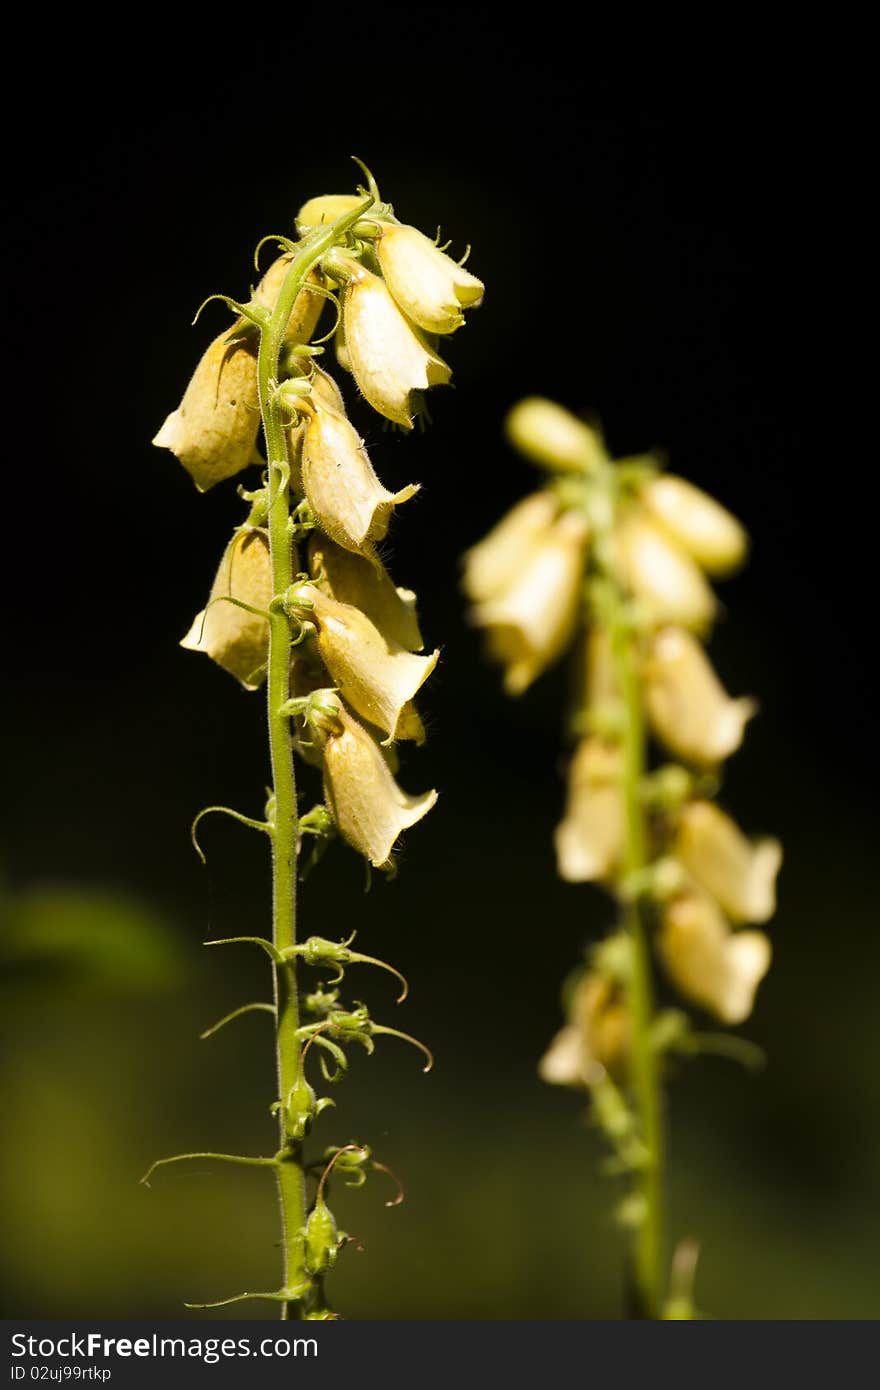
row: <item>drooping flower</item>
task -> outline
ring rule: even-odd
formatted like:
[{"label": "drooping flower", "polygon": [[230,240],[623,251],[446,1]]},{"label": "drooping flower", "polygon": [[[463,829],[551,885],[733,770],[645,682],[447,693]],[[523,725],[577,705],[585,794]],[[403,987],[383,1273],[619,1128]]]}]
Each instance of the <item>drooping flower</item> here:
[{"label": "drooping flower", "polygon": [[228,342],[228,331],[215,338],[203,355],[188,385],[178,408],[169,415],[152,441],[155,446],[170,449],[189,472],[200,491],[206,491],[215,484],[239,472],[255,460],[259,420],[256,360],[252,344],[248,341]]},{"label": "drooping flower", "polygon": [[[203,492],[258,460],[257,441],[260,425],[257,378],[256,343],[252,337],[230,343],[230,333],[242,328],[242,319],[233,328],[218,336],[205,351],[189,383],[178,408],[169,415],[152,442],[155,446],[170,449],[191,475],[198,489]],[[297,298],[284,336],[287,342],[307,340],[313,332],[325,301],[304,287]],[[285,256],[275,260],[254,293],[254,300],[265,308],[273,308],[290,258]]]},{"label": "drooping flower", "polygon": [[670,623],[702,631],[712,620],[716,606],[714,596],[700,569],[691,557],[666,535],[645,511],[633,509],[622,518],[615,533],[615,552],[621,579],[641,603],[649,620],[655,623]]},{"label": "drooping flower", "polygon": [[648,638],[643,668],[645,707],[654,732],[673,753],[698,766],[712,766],[726,758],[740,746],[746,724],[758,707],[749,697],[733,699],[726,694],[700,644],[690,633],[681,628],[667,626]]},{"label": "drooping flower", "polygon": [[412,483],[393,494],[383,487],[373,469],[362,441],[347,418],[327,404],[321,394],[313,393],[311,413],[303,436],[301,459],[302,481],[308,502],[323,530],[343,548],[370,557],[375,555],[375,543],[385,538],[394,508],[414,496],[419,487]]},{"label": "drooping flower", "polygon": [[522,569],[508,589],[475,607],[471,616],[477,624],[487,629],[490,654],[505,667],[504,684],[508,694],[520,694],[565,651],[575,631],[581,603],[584,561],[588,535],[588,524],[578,513],[563,514],[523,555]]},{"label": "drooping flower", "polygon": [[518,502],[484,538],[464,554],[463,586],[468,596],[474,603],[483,603],[508,591],[528,564],[536,545],[547,536],[559,510],[558,505],[551,493],[542,491],[530,495]]},{"label": "drooping flower", "polygon": [[590,882],[608,878],[618,864],[624,843],[625,815],[622,785],[622,756],[620,747],[594,736],[581,740],[569,770],[566,815],[554,833],[559,875],[568,882]]},{"label": "drooping flower", "polygon": [[411,652],[423,651],[424,644],[419,628],[416,610],[416,595],[410,590],[396,587],[384,567],[375,559],[369,560],[341,547],[327,537],[313,535],[309,542],[309,570],[317,586],[341,603],[351,605],[361,610],[386,640],[396,644]]},{"label": "drooping flower", "polygon": [[268,542],[262,532],[237,532],[226,548],[211,590],[208,607],[196,616],[190,629],[179,645],[189,650],[204,652],[242,683],[248,689],[256,689],[264,677],[264,668],[268,657],[269,627],[267,619],[227,600],[234,599],[266,612],[272,597],[272,573]]},{"label": "drooping flower", "polygon": [[745,530],[736,518],[710,496],[684,479],[670,474],[663,474],[649,480],[640,493],[641,500],[669,534],[707,573],[720,576],[728,573],[739,565],[745,557],[748,541]]},{"label": "drooping flower", "polygon": [[457,263],[414,226],[382,221],[379,225],[376,248],[381,271],[392,296],[402,311],[423,330],[435,334],[448,334],[464,323],[463,310],[481,304],[484,291],[483,283]]},{"label": "drooping flower", "polygon": [[324,792],[326,801],[339,831],[345,840],[376,868],[389,869],[393,848],[400,834],[424,817],[437,801],[437,793],[434,789],[417,796],[408,795],[399,787],[377,742],[340,702],[336,726],[321,730],[318,736],[322,745]]},{"label": "drooping flower", "polygon": [[753,923],[765,923],[775,912],[775,882],[782,860],[782,847],[776,839],[768,838],[754,842],[747,839],[732,820],[713,803],[705,800],[696,800],[685,805],[680,811],[672,852],[694,881],[717,901],[725,913],[734,920]]},{"label": "drooping flower", "polygon": [[538,397],[528,397],[516,404],[508,414],[505,427],[508,438],[522,453],[542,465],[553,470],[588,473],[605,457],[601,440],[596,432],[570,412],[549,399]]},{"label": "drooping flower", "polygon": [[413,394],[434,386],[448,383],[452,370],[432,349],[399,308],[383,279],[353,261],[349,266],[350,278],[343,291],[343,322],[346,350],[358,387],[375,410],[407,429],[412,428],[414,411]]},{"label": "drooping flower", "polygon": [[577,1086],[592,1085],[607,1072],[618,1077],[625,1066],[630,1046],[630,1022],[623,995],[618,985],[593,971],[587,971],[576,985],[568,1009],[569,1021],[555,1036],[539,1064],[539,1076],[550,1084]]},{"label": "drooping flower", "polygon": [[439,650],[428,656],[415,655],[399,644],[384,636],[360,609],[333,599],[311,584],[300,584],[290,599],[293,610],[315,625],[320,656],[333,681],[346,701],[357,714],[386,733],[389,742],[396,738],[424,738],[421,721],[414,717],[409,703],[436,666]]},{"label": "drooping flower", "polygon": [[757,987],[769,968],[772,952],[770,941],[763,932],[751,930],[733,931],[717,904],[705,893],[689,892],[665,904],[658,942],[660,953],[671,979],[684,995],[713,1013],[725,1024],[742,1023],[752,1011]]}]

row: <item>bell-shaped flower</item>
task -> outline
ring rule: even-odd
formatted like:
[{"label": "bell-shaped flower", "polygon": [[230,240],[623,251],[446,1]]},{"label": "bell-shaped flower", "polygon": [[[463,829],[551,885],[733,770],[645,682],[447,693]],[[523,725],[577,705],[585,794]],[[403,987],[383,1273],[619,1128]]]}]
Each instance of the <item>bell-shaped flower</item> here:
[{"label": "bell-shaped flower", "polygon": [[680,812],[672,852],[693,880],[716,900],[727,915],[735,921],[763,923],[775,913],[775,882],[782,860],[782,847],[776,839],[768,838],[753,842],[747,839],[732,820],[711,801],[697,800],[685,805]]},{"label": "bell-shaped flower", "polygon": [[670,627],[659,630],[649,639],[642,671],[645,706],[653,731],[669,750],[689,763],[706,768],[721,762],[740,746],[746,724],[758,707],[749,697],[733,699],[725,692],[700,644],[692,634],[681,628]]},{"label": "bell-shaped flower", "polygon": [[689,482],[675,475],[665,474],[650,479],[640,493],[641,500],[674,540],[710,575],[723,575],[737,567],[745,557],[748,543],[747,534],[738,520],[710,496]]},{"label": "bell-shaped flower", "polygon": [[416,610],[416,595],[410,590],[396,587],[384,567],[376,560],[369,560],[339,546],[327,537],[313,534],[308,544],[309,571],[316,585],[338,602],[356,607],[371,621],[385,639],[411,652],[422,651],[424,645],[419,628]]},{"label": "bell-shaped flower", "polygon": [[475,607],[471,616],[477,624],[487,629],[490,654],[505,666],[504,685],[510,695],[520,694],[565,651],[574,636],[582,601],[584,564],[588,534],[587,522],[579,514],[572,512],[561,516],[522,557],[522,567],[511,586],[505,591]]},{"label": "bell-shaped flower", "polygon": [[389,869],[393,847],[400,834],[427,814],[437,801],[437,792],[432,790],[417,796],[407,795],[397,784],[380,747],[374,739],[340,702],[336,726],[320,730],[316,736],[322,744],[324,795],[339,832],[351,846],[377,868]]},{"label": "bell-shaped flower", "polygon": [[436,246],[428,237],[412,226],[382,221],[378,225],[376,248],[381,271],[393,298],[406,315],[423,330],[435,334],[448,334],[464,323],[463,310],[481,304],[484,292],[484,284]]},{"label": "bell-shaped flower", "polygon": [[358,386],[370,405],[381,414],[406,428],[412,428],[414,410],[413,393],[449,382],[452,370],[428,345],[420,333],[400,310],[384,281],[362,266],[351,263],[349,280],[343,293],[343,324],[347,354]]},{"label": "bell-shaped flower", "polygon": [[205,351],[188,385],[178,408],[169,415],[152,441],[155,446],[169,449],[189,472],[200,491],[205,491],[222,480],[236,474],[256,460],[257,435],[260,427],[256,358],[253,345],[248,341],[228,342],[229,330],[215,338]]},{"label": "bell-shaped flower", "polygon": [[733,1025],[743,1022],[752,1011],[757,987],[769,968],[772,952],[771,943],[763,932],[751,930],[733,931],[716,903],[704,893],[689,892],[668,902],[664,907],[658,947],[668,974],[681,993],[717,1016],[722,1022]]},{"label": "bell-shaped flower", "polygon": [[602,1079],[605,1072],[618,1077],[625,1068],[630,1044],[630,1022],[620,987],[592,970],[584,974],[575,987],[569,1006],[569,1022],[557,1033],[539,1064],[539,1075],[547,1083],[574,1086],[591,1085]]},{"label": "bell-shaped flower", "polygon": [[608,879],[618,863],[624,846],[625,828],[625,811],[622,784],[622,753],[620,747],[593,736],[580,741],[569,770],[566,814],[554,833],[559,876],[569,882],[590,882]]},{"label": "bell-shaped flower", "polygon": [[[251,336],[239,341],[228,342],[232,329],[218,336],[206,349],[190,381],[178,408],[169,415],[152,442],[155,446],[170,449],[189,472],[201,492],[259,460],[256,443],[260,427],[255,337]],[[315,330],[325,300],[304,288],[296,299],[285,333],[285,342],[307,341]],[[275,260],[254,292],[254,301],[265,308],[273,309],[291,258],[287,255]],[[241,328],[245,320],[239,320],[235,328]]]},{"label": "bell-shaped flower", "polygon": [[474,603],[481,603],[494,598],[510,589],[529,562],[530,555],[539,541],[545,538],[558,514],[558,503],[550,492],[541,491],[521,499],[482,540],[468,550],[463,557],[463,588]]},{"label": "bell-shaped flower", "polygon": [[418,490],[418,485],[410,484],[394,494],[384,488],[375,473],[361,439],[347,418],[329,406],[319,394],[312,393],[311,412],[302,441],[301,466],[303,487],[309,504],[322,529],[343,548],[370,557],[375,554],[375,543],[385,537],[394,507],[410,499]]},{"label": "bell-shaped flower", "polygon": [[682,550],[642,509],[631,511],[623,517],[615,533],[615,551],[620,577],[643,607],[650,622],[675,624],[702,631],[713,618],[716,606],[714,596],[701,570],[686,552]]},{"label": "bell-shaped flower", "polygon": [[389,742],[396,738],[423,738],[421,722],[413,718],[408,706],[437,663],[439,650],[428,656],[415,655],[399,644],[385,637],[362,611],[328,596],[313,584],[300,584],[289,598],[292,610],[315,626],[320,656],[335,685],[346,701],[357,714],[386,733]]},{"label": "bell-shaped flower", "polygon": [[[256,689],[263,678],[269,643],[269,625],[265,616],[247,610],[254,608],[266,612],[272,597],[272,570],[268,543],[262,532],[237,532],[227,547],[214,580],[207,608],[196,616],[190,629],[180,645],[187,649],[204,652],[242,683],[248,689]],[[239,607],[239,603],[247,604],[248,608]]]},{"label": "bell-shaped flower", "polygon": [[551,470],[583,473],[591,471],[605,456],[601,440],[597,433],[565,408],[544,397],[528,397],[516,404],[508,414],[505,424],[507,436],[513,445],[532,460]]}]

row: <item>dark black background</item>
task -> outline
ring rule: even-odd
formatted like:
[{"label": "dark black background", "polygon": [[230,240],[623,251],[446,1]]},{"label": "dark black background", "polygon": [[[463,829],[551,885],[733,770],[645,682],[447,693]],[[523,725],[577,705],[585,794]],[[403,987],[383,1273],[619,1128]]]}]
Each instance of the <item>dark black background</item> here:
[{"label": "dark black background", "polygon": [[[394,1133],[407,1132],[393,1106],[421,1107],[412,1178],[430,1204],[432,1163],[417,1142],[433,1132],[439,1165],[505,1188],[512,1224],[546,1195],[546,1157],[567,1146],[598,1211],[608,1198],[570,1100],[538,1086],[533,1063],[558,1020],[558,981],[605,922],[602,895],[555,881],[550,836],[561,804],[560,730],[567,677],[558,671],[513,705],[463,620],[457,558],[533,481],[500,438],[502,415],[521,394],[539,392],[600,416],[615,453],[662,446],[672,465],[744,518],[754,539],[750,566],[721,590],[726,612],[711,649],[729,689],[758,694],[762,711],[729,771],[725,800],[749,829],[779,833],[786,848],[774,968],[748,1031],[770,1048],[771,1068],[757,1082],[704,1063],[679,1085],[681,1141],[710,1229],[716,1207],[742,1238],[717,1285],[728,1315],[762,1316],[762,1214],[793,1193],[790,1222],[766,1238],[783,1244],[768,1276],[778,1316],[837,1316],[871,1307],[853,1263],[878,1144],[873,903],[876,766],[872,669],[876,512],[868,502],[872,441],[851,444],[845,340],[828,317],[850,276],[841,162],[847,141],[805,77],[780,76],[754,59],[725,75],[604,74],[601,51],[546,18],[519,29],[477,12],[423,10],[417,18],[387,9],[372,16],[275,14],[259,39],[211,31],[198,43],[148,23],[100,57],[74,36],[41,55],[32,119],[7,119],[5,632],[3,858],[12,889],[38,881],[108,884],[137,894],[171,917],[186,940],[262,921],[266,898],[261,849],[221,824],[209,831],[216,854],[208,879],[191,858],[185,828],[198,805],[220,799],[255,814],[266,778],[261,702],[175,644],[203,600],[238,504],[231,484],[200,498],[172,457],[149,443],[223,314],[215,307],[191,330],[193,309],[211,290],[245,294],[257,238],[290,225],[306,196],[354,187],[350,153],[367,160],[400,217],[473,246],[471,266],[487,283],[486,303],[448,347],[457,389],[432,394],[432,430],[407,440],[388,433],[348,394],[385,484],[422,481],[422,496],[398,516],[387,558],[397,581],[419,590],[425,634],[444,654],[425,706],[432,741],[403,764],[407,788],[441,787],[439,808],[406,842],[399,881],[362,897],[360,867],[338,846],[304,894],[307,931],[362,924],[361,946],[403,963],[415,986],[403,1025],[432,1039],[442,1060],[429,1098],[393,1091],[409,1057],[386,1057],[374,1091],[339,1096],[367,1133],[376,1106]],[[452,1275],[438,1275],[429,1311],[411,1294],[410,1316],[577,1315],[585,1299],[540,1274],[466,1297]],[[251,964],[210,959],[181,1006],[200,1016],[199,978],[222,994]],[[237,1055],[234,1083],[242,1099],[269,1085],[263,1053]],[[564,1262],[578,1241],[576,1207],[567,1209],[540,1259]],[[455,1267],[454,1220],[442,1254],[397,1250],[397,1268]],[[178,1306],[132,1273],[119,1309]],[[796,1265],[806,1249],[823,1268],[833,1246],[836,1272],[804,1289]],[[594,1315],[615,1307],[615,1273],[592,1291]],[[529,1240],[504,1246],[503,1267],[530,1267]],[[464,1196],[460,1214],[471,1229],[482,1217]],[[727,1158],[717,1174],[707,1133]],[[375,1289],[364,1306],[391,1316]],[[12,1312],[38,1312],[14,1293]]]}]

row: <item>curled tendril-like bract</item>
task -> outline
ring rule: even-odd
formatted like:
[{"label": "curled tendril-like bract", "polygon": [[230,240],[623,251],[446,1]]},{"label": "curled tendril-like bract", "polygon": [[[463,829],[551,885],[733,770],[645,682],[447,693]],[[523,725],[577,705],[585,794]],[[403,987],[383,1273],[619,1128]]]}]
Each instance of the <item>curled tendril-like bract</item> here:
[{"label": "curled tendril-like bract", "polygon": [[266,234],[256,245],[254,253],[254,268],[259,271],[259,258],[262,248],[269,243],[275,243],[286,252],[292,255],[299,249],[296,243],[284,234]]},{"label": "curled tendril-like bract", "polygon": [[278,1168],[278,1157],[266,1157],[239,1155],[210,1151],[196,1151],[175,1155],[157,1160],[151,1165],[139,1181],[143,1185],[149,1187],[151,1177],[159,1168],[183,1162],[205,1160],[224,1162],[234,1165]]},{"label": "curled tendril-like bract", "polygon": [[196,815],[191,826],[191,840],[194,848],[202,864],[205,865],[207,861],[198,839],[198,827],[203,818],[211,814],[222,814],[249,828],[257,830],[268,834],[272,834],[272,826],[269,822],[261,821],[247,816],[228,807],[220,805],[213,805],[204,808]]},{"label": "curled tendril-like bract", "polygon": [[422,1071],[428,1073],[433,1069],[435,1059],[432,1051],[427,1045],[411,1035],[402,1031],[385,1025],[371,1024],[371,1032],[375,1035],[384,1035],[393,1036],[409,1043],[422,1052],[426,1059],[426,1064]]},{"label": "curled tendril-like bract", "polygon": [[262,306],[254,303],[243,304],[222,293],[214,293],[205,298],[199,306],[192,321],[192,327],[196,324],[206,306],[213,301],[220,301],[227,305],[237,315],[246,319],[256,327],[263,329],[269,321],[270,312]]},{"label": "curled tendril-like bract", "polygon": [[213,1036],[229,1023],[240,1017],[253,1012],[265,1012],[277,1017],[277,1006],[271,1003],[256,1001],[241,1006],[229,1012],[199,1035],[200,1040],[206,1040]]}]

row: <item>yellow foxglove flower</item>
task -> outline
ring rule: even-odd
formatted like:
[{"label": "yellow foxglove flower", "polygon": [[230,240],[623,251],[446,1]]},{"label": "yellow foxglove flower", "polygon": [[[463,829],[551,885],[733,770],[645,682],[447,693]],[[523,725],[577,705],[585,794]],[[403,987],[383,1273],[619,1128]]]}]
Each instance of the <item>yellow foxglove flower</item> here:
[{"label": "yellow foxglove flower", "polygon": [[673,753],[698,766],[712,766],[726,758],[740,746],[746,724],[758,706],[748,697],[732,699],[725,692],[699,642],[685,629],[670,627],[659,630],[649,640],[643,668],[645,707],[654,732]]},{"label": "yellow foxglove flower", "polygon": [[424,645],[419,628],[416,610],[416,596],[412,591],[396,587],[384,567],[376,560],[370,560],[344,549],[328,538],[314,535],[309,540],[309,570],[317,586],[339,602],[356,607],[372,622],[385,639],[411,652],[422,651]]},{"label": "yellow foxglove flower", "polygon": [[558,870],[561,877],[568,882],[588,882],[608,878],[618,863],[624,844],[625,815],[622,785],[622,754],[619,746],[606,743],[596,736],[581,740],[570,767],[566,813],[555,834]]},{"label": "yellow foxglove flower", "polygon": [[509,590],[528,563],[532,552],[539,541],[546,537],[558,513],[558,504],[550,492],[536,492],[519,501],[483,539],[465,553],[463,586],[469,598],[476,603],[482,603]]},{"label": "yellow foxglove flower", "polygon": [[408,795],[398,787],[380,746],[340,703],[337,728],[325,730],[318,735],[323,743],[323,774],[325,799],[340,833],[351,846],[377,868],[388,869],[393,848],[401,832],[418,822],[436,804],[437,792],[432,790],[417,796]]},{"label": "yellow foxglove flower", "polygon": [[722,575],[728,573],[743,561],[749,541],[745,530],[733,515],[706,493],[680,477],[667,474],[655,477],[648,481],[641,493],[641,499],[674,540],[711,575]]},{"label": "yellow foxglove flower", "polygon": [[[258,459],[257,440],[260,427],[255,342],[250,339],[229,343],[229,329],[214,340],[205,351],[189,383],[178,408],[168,416],[152,442],[155,446],[170,449],[188,471],[200,491],[205,491],[217,483],[240,472]],[[306,341],[313,333],[325,301],[305,289],[298,295],[285,335],[286,341]],[[272,264],[255,292],[254,300],[268,309],[274,307],[290,257],[280,257]]]},{"label": "yellow foxglove flower", "polygon": [[225,600],[230,597],[266,611],[272,598],[272,575],[268,543],[261,532],[238,532],[227,547],[213,584],[207,609],[197,615],[180,645],[187,649],[204,652],[242,683],[248,689],[256,689],[263,678],[260,669],[268,660],[269,626],[266,619]]},{"label": "yellow foxglove flower", "polygon": [[377,243],[377,255],[384,279],[396,303],[410,319],[425,331],[435,334],[448,334],[464,323],[463,309],[480,305],[484,292],[484,284],[438,248],[429,238],[412,226],[396,223],[380,222]]},{"label": "yellow foxglove flower", "polygon": [[384,637],[366,615],[357,608],[329,597],[314,585],[304,584],[297,588],[293,604],[305,599],[312,607],[303,606],[301,615],[316,626],[319,652],[334,684],[355,712],[388,735],[388,742],[396,738],[424,736],[421,724],[406,707],[437,664],[439,650],[428,656],[414,655],[397,643]]},{"label": "yellow foxglove flower", "polygon": [[625,1066],[629,1047],[630,1024],[628,1014],[619,988],[606,978],[588,971],[577,984],[569,1010],[570,1021],[554,1038],[539,1065],[539,1075],[547,1083],[576,1086],[590,1085],[600,1080],[605,1072],[619,1076]]},{"label": "yellow foxglove flower", "polygon": [[335,194],[331,195],[319,195],[307,201],[299,210],[296,217],[297,227],[305,231],[318,226],[326,225],[353,211],[363,200],[362,195]]},{"label": "yellow foxglove flower", "polygon": [[586,521],[575,512],[562,516],[523,557],[523,567],[512,586],[505,592],[477,606],[473,611],[474,622],[488,630],[490,654],[505,666],[504,685],[510,695],[520,694],[565,651],[574,635],[582,597],[584,560],[588,533]]},{"label": "yellow foxglove flower", "polygon": [[366,399],[376,411],[406,428],[413,428],[413,408],[412,393],[449,382],[452,369],[431,350],[419,332],[399,309],[382,279],[361,266],[353,265],[350,282],[345,287],[343,302],[343,324],[347,354],[358,386]]},{"label": "yellow foxglove flower", "polygon": [[634,511],[622,519],[615,535],[615,551],[622,580],[643,605],[650,620],[659,623],[672,623],[698,630],[704,629],[714,617],[715,599],[699,567],[644,511]]},{"label": "yellow foxglove flower", "polygon": [[303,485],[308,502],[323,530],[343,548],[372,557],[375,543],[385,537],[394,507],[408,500],[419,490],[413,483],[393,494],[382,486],[373,469],[361,439],[347,418],[326,404],[320,395],[313,394],[311,415],[303,437],[301,463]]},{"label": "yellow foxglove flower", "polygon": [[228,330],[213,341],[205,351],[188,385],[178,408],[168,416],[152,442],[155,446],[170,449],[189,472],[199,490],[204,491],[226,478],[235,475],[255,460],[257,437],[260,426],[258,399],[256,358],[252,344],[247,341],[228,343]]},{"label": "yellow foxglove flower", "polygon": [[725,913],[736,921],[763,923],[775,912],[775,883],[782,859],[782,848],[777,840],[769,838],[754,842],[749,841],[730,818],[711,802],[699,799],[684,806],[680,812],[673,850],[674,855],[697,884],[716,899]]},{"label": "yellow foxglove flower", "polygon": [[527,397],[512,408],[506,419],[507,438],[523,453],[546,468],[562,471],[587,472],[606,456],[600,439],[594,430],[563,407],[548,399],[540,397]]},{"label": "yellow foxglove flower", "polygon": [[684,995],[713,1013],[724,1023],[734,1025],[743,1022],[753,1010],[756,988],[769,969],[772,952],[771,944],[763,932],[749,930],[733,931],[714,901],[703,893],[688,893],[669,902],[664,909],[662,926],[658,940],[660,953],[670,977]]}]

